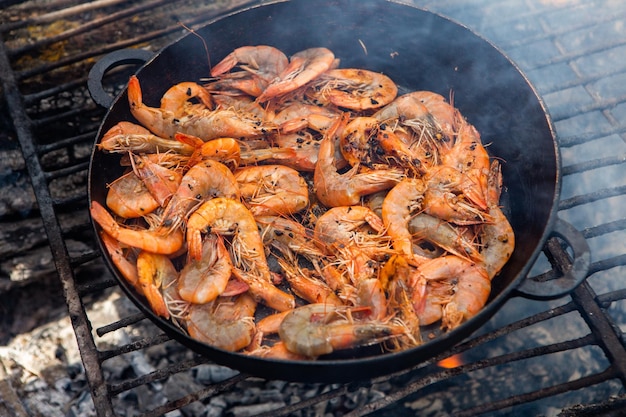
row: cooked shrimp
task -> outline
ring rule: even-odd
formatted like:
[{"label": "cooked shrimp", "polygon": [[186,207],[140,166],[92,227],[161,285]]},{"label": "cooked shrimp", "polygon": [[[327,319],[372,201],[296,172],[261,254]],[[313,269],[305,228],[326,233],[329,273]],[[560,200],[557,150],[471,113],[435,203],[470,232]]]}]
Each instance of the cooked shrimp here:
[{"label": "cooked shrimp", "polygon": [[442,153],[442,164],[458,170],[466,179],[460,186],[461,191],[474,205],[483,210],[487,209],[486,197],[487,181],[490,165],[489,157],[481,142],[480,136],[477,130],[467,122],[460,123],[460,125],[455,143],[450,150]]},{"label": "cooked shrimp", "polygon": [[380,124],[374,136],[376,142],[384,152],[384,156],[379,158],[389,162],[394,162],[404,167],[414,176],[421,177],[425,174],[427,167],[433,165],[433,161],[436,152],[431,151],[435,148],[427,141],[413,140],[413,134],[404,132],[398,130],[394,131],[385,124]]},{"label": "cooked shrimp", "polygon": [[123,248],[119,241],[113,238],[104,231],[100,231],[99,235],[106,250],[109,254],[113,263],[121,274],[137,291],[141,292],[141,287],[139,283],[136,260],[136,255],[132,249],[133,248]]},{"label": "cooked shrimp", "polygon": [[254,216],[273,215],[287,215],[299,212],[309,204],[308,187],[305,180],[296,170],[283,165],[261,165],[242,168],[235,172],[234,176],[236,180],[242,196]]},{"label": "cooked shrimp", "polygon": [[177,133],[175,137],[177,141],[184,143],[195,149],[193,153],[190,157],[186,167],[190,167],[206,159],[214,160],[235,168],[239,165],[241,154],[241,149],[236,139],[232,138],[216,138],[205,142],[200,138],[182,133]]},{"label": "cooked shrimp", "polygon": [[296,132],[306,128],[310,128],[318,132],[322,132],[328,129],[339,113],[336,109],[318,105],[296,102],[289,105],[276,114],[272,121],[279,126],[279,131],[285,134]]},{"label": "cooked shrimp", "polygon": [[407,126],[426,126],[432,129],[435,125],[435,121],[424,104],[416,97],[411,93],[407,93],[396,98],[391,102],[376,112],[373,116],[382,123],[389,123],[396,120]]},{"label": "cooked shrimp", "polygon": [[189,335],[193,338],[217,348],[233,352],[241,350],[250,344],[255,333],[254,315],[256,308],[256,303],[252,297],[247,294],[243,294],[236,297],[221,297],[209,303],[191,306],[185,321]]},{"label": "cooked shrimp", "polygon": [[[443,136],[437,122],[426,106],[420,101],[418,96],[412,93],[408,93],[397,98],[392,102],[376,112],[373,116],[381,122],[381,130],[388,134],[392,133],[398,136],[404,133],[407,137],[403,142],[407,145],[394,152],[410,161],[415,158],[424,163],[430,162],[435,165],[438,161],[438,149]],[[398,138],[381,136],[377,139],[387,151],[393,153],[393,144],[399,145],[396,139],[402,139],[402,135]]]},{"label": "cooked shrimp", "polygon": [[379,122],[375,117],[353,117],[343,130],[340,136],[340,149],[342,154],[351,166],[356,166],[362,163],[368,166],[375,160],[371,155],[377,153],[377,148],[373,139],[377,136]]},{"label": "cooked shrimp", "polygon": [[384,226],[380,218],[369,209],[363,206],[333,207],[318,218],[314,231],[315,242],[326,251],[329,256],[333,256],[335,266],[330,270],[328,265],[321,270],[322,275],[332,288],[338,290],[342,298],[357,304],[356,298],[364,281],[377,276],[378,262],[389,256],[392,252],[389,239],[384,230]]},{"label": "cooked shrimp", "polygon": [[499,205],[502,183],[502,176],[500,163],[497,160],[492,162],[488,183],[487,201],[489,206],[489,215],[493,218],[491,222],[483,224],[481,234],[481,242],[483,247],[481,253],[484,259],[484,264],[490,279],[496,276],[508,261],[514,251],[515,243],[515,239],[514,232],[508,220],[502,211]]},{"label": "cooked shrimp", "polygon": [[313,241],[313,231],[307,228],[297,221],[287,218],[279,216],[255,216],[264,244],[269,245],[279,250],[283,256],[290,256],[295,253],[303,256],[314,262],[318,259],[324,256],[324,254]]},{"label": "cooked shrimp", "polygon": [[[271,142],[281,149],[289,149],[294,153],[292,157],[281,160],[282,164],[304,172],[314,172],[318,157],[321,141],[318,134],[314,136],[310,131],[302,130],[297,132],[288,134],[275,134],[271,136]],[[341,169],[345,167],[347,163],[340,151],[339,142],[339,138],[336,138],[335,163],[337,169]]]},{"label": "cooked shrimp", "polygon": [[279,257],[278,263],[285,274],[285,276],[293,292],[298,296],[310,303],[323,303],[338,306],[343,305],[342,301],[326,283],[321,278],[315,277],[314,272],[306,268],[302,268],[295,264],[298,262],[293,258],[289,262],[285,259]]},{"label": "cooked shrimp", "polygon": [[410,94],[427,108],[429,113],[433,116],[437,126],[447,137],[447,140],[442,141],[449,144],[451,140],[453,142],[459,123],[463,119],[458,110],[454,108],[452,104],[448,103],[444,97],[436,93],[429,91],[415,91]]},{"label": "cooked shrimp", "polygon": [[425,263],[418,268],[420,276],[427,281],[443,281],[451,286],[451,294],[443,307],[442,328],[453,329],[479,312],[485,304],[491,291],[490,280],[484,266],[453,255],[448,255],[433,259]]},{"label": "cooked shrimp", "polygon": [[187,145],[171,139],[162,138],[152,134],[150,131],[142,126],[129,122],[121,121],[106,132],[97,146],[98,148],[109,152],[124,153],[128,152],[141,153],[160,153],[168,151],[173,151],[182,155],[191,155],[193,152],[193,148]]},{"label": "cooked shrimp", "polygon": [[232,236],[230,251],[234,269],[235,276],[246,283],[250,288],[250,292],[269,306],[281,311],[292,308],[295,303],[293,296],[278,289],[272,282],[271,273],[266,258],[263,243],[254,218],[248,209],[241,203],[233,199],[218,197],[203,203],[189,218],[187,225],[187,241],[189,249],[189,255],[191,259],[200,259],[202,255],[202,233],[209,232],[224,236]]},{"label": "cooked shrimp", "polygon": [[296,308],[290,314],[286,315],[280,326],[279,335],[289,351],[312,358],[331,353],[336,350],[345,349],[375,344],[404,334],[406,329],[401,325],[373,320],[356,320],[352,318],[352,309],[347,307],[338,307],[322,303],[318,304],[311,304]]},{"label": "cooked shrimp", "polygon": [[130,171],[109,184],[106,199],[106,206],[117,215],[124,218],[137,218],[150,213],[157,209],[160,205],[150,192],[143,181],[134,172]]},{"label": "cooked shrimp", "polygon": [[232,263],[228,252],[224,244],[222,237],[215,235],[208,235],[204,240],[202,244],[202,255],[200,260],[189,259],[181,271],[178,281],[178,291],[182,299],[191,303],[198,304],[203,304],[212,301],[222,294],[226,288],[232,271]]},{"label": "cooked shrimp", "polygon": [[396,345],[396,350],[401,350],[416,346],[422,343],[422,338],[420,328],[421,323],[410,296],[411,291],[408,287],[406,281],[402,279],[394,279],[388,284],[389,300],[389,310],[395,312],[397,320],[401,321],[406,327],[407,331],[405,335],[392,340],[392,344]]},{"label": "cooked shrimp", "polygon": [[335,58],[333,52],[326,48],[310,48],[299,52],[291,56],[289,64],[268,86],[261,95],[257,97],[257,101],[264,102],[276,97],[289,93],[301,87],[321,74],[330,69],[334,62]]},{"label": "cooked shrimp", "polygon": [[341,133],[347,121],[347,115],[340,116],[333,126],[326,133],[321,143],[314,175],[314,183],[316,195],[321,203],[329,207],[342,206],[349,206],[358,204],[363,196],[391,188],[404,177],[404,171],[394,168],[374,170],[358,173],[358,166],[354,166],[344,174],[339,174],[335,161],[335,136]]},{"label": "cooked shrimp", "polygon": [[257,331],[258,331],[266,335],[269,334],[274,334],[278,333],[281,324],[285,316],[289,314],[292,310],[287,310],[281,312],[270,314],[262,318],[257,321]]},{"label": "cooked shrimp", "polygon": [[425,240],[435,245],[452,254],[478,262],[484,262],[483,256],[478,250],[477,244],[466,229],[429,215],[425,213],[420,213],[410,218],[408,225],[409,231],[413,237],[417,242]]},{"label": "cooked shrimp", "polygon": [[424,195],[423,206],[425,212],[432,215],[459,225],[463,225],[480,224],[490,220],[489,214],[485,211],[474,205],[463,192],[467,185],[472,183],[468,176],[451,167],[445,166],[439,166],[429,170],[425,179],[427,184],[427,188]]},{"label": "cooked shrimp", "polygon": [[169,88],[161,98],[161,109],[170,112],[176,117],[181,117],[187,114],[196,112],[197,108],[192,108],[193,104],[189,100],[196,97],[199,100],[201,105],[200,109],[213,109],[213,104],[210,95],[206,89],[197,83],[191,82],[182,82]]},{"label": "cooked shrimp", "polygon": [[128,86],[128,96],[131,113],[140,123],[156,135],[164,138],[173,139],[176,133],[180,132],[199,137],[204,141],[221,137],[251,137],[260,136],[270,130],[272,126],[267,126],[255,118],[251,118],[234,111],[221,109],[213,110],[199,110],[179,118],[175,116],[170,112],[162,109],[149,107],[143,103],[139,81],[136,76],[131,76]]},{"label": "cooked shrimp", "polygon": [[408,225],[411,217],[421,210],[426,188],[424,183],[421,179],[413,178],[407,178],[400,182],[390,190],[383,202],[382,209],[382,220],[386,228],[387,234],[391,237],[394,249],[407,258],[407,261],[414,265],[420,265],[425,259],[413,252],[413,238],[409,230]]},{"label": "cooked shrimp", "polygon": [[286,346],[283,342],[279,341],[270,346],[261,346],[255,349],[245,352],[251,355],[269,359],[292,360],[304,360],[308,359],[306,356],[294,353],[288,350]]},{"label": "cooked shrimp", "polygon": [[356,286],[355,296],[353,302],[356,307],[367,307],[370,311],[370,317],[376,320],[381,320],[381,321],[390,317],[389,302],[382,284],[378,278],[367,278],[359,281]]},{"label": "cooked shrimp", "polygon": [[161,289],[164,282],[174,281],[177,279],[178,273],[171,261],[167,256],[145,251],[141,251],[137,257],[137,267],[139,284],[142,290],[142,294],[146,297],[151,308],[154,313],[167,319],[171,316]]},{"label": "cooked shrimp", "polygon": [[286,311],[295,308],[295,297],[291,294],[284,291],[279,288],[259,273],[254,271],[245,271],[234,267],[233,273],[238,279],[246,284],[249,288],[249,292],[257,301],[261,302],[267,306],[278,311]]},{"label": "cooked shrimp", "polygon": [[133,169],[137,175],[143,182],[152,195],[161,206],[165,206],[166,204],[178,188],[182,180],[182,174],[180,170],[168,168],[152,161],[147,157],[139,155],[131,159]]},{"label": "cooked shrimp", "polygon": [[268,108],[266,108],[256,101],[251,97],[247,95],[233,95],[214,94],[212,96],[216,106],[222,109],[232,110],[240,114],[246,114],[258,120],[263,120],[272,121],[273,117],[273,112]]},{"label": "cooked shrimp", "polygon": [[329,102],[338,107],[360,111],[378,108],[387,105],[397,97],[397,86],[389,77],[384,74],[362,69],[348,69],[333,69],[322,74],[314,84],[313,89],[318,91],[317,98],[321,103]]},{"label": "cooked shrimp", "polygon": [[207,199],[218,197],[224,197],[238,199],[240,198],[240,191],[234,176],[228,167],[219,162],[211,160],[207,160],[191,167],[183,177],[181,183],[176,192],[171,199],[164,212],[161,225],[167,231],[173,230],[179,227],[189,215],[193,209]]},{"label": "cooked shrimp", "polygon": [[374,259],[386,256],[391,253],[389,237],[385,233],[385,224],[375,213],[365,206],[341,206],[331,208],[318,218],[314,231],[314,239],[316,243],[324,248],[330,254],[348,246],[352,246],[360,250],[370,258]]},{"label": "cooked shrimp", "polygon": [[[283,52],[271,46],[261,45],[257,46],[246,46],[237,48],[211,69],[212,77],[219,77],[218,81],[207,85],[208,90],[226,92],[232,89],[238,90],[255,97],[259,96],[271,81],[278,77],[288,65],[288,59]],[[243,71],[228,73],[237,66]]]},{"label": "cooked shrimp", "polygon": [[115,239],[124,244],[147,251],[159,254],[174,254],[182,248],[184,237],[182,231],[176,230],[169,234],[164,236],[154,229],[133,229],[119,224],[101,204],[93,200],[89,211],[92,217],[102,228],[107,233]]}]

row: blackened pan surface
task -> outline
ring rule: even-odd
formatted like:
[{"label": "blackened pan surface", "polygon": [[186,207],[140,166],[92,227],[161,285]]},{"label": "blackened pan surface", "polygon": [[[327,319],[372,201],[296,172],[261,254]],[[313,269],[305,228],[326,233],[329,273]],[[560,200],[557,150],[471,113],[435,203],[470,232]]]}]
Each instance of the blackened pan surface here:
[{"label": "blackened pan surface", "polygon": [[[210,62],[215,64],[238,46],[265,44],[275,46],[289,55],[306,48],[323,46],[332,50],[341,61],[341,68],[358,67],[386,73],[399,85],[402,91],[430,90],[449,98],[453,94],[454,105],[478,129],[491,156],[501,158],[505,186],[502,203],[516,234],[516,248],[509,262],[492,283],[492,293],[486,306],[478,315],[454,330],[438,336],[418,347],[401,352],[380,354],[378,349],[361,350],[308,362],[294,362],[264,359],[223,351],[193,340],[170,323],[157,317],[118,273],[103,249],[105,260],[130,298],[160,327],[178,341],[219,363],[266,378],[302,381],[337,382],[367,378],[390,373],[407,368],[450,348],[486,322],[497,310],[529,272],[553,226],[560,189],[560,159],[552,125],[542,102],[526,78],[510,60],[491,44],[465,27],[436,14],[410,6],[388,1],[343,0],[339,1],[300,0],[273,3],[246,9],[221,18],[196,31],[207,44],[210,60],[198,35],[188,35],[162,50],[138,72],[146,105],[157,106],[161,96],[169,86],[182,81],[196,81],[209,75]],[[89,200],[104,203],[107,184],[122,174],[115,156],[94,150],[90,168]],[[125,91],[114,101],[103,122],[96,141],[111,127],[121,120],[132,120]]]}]

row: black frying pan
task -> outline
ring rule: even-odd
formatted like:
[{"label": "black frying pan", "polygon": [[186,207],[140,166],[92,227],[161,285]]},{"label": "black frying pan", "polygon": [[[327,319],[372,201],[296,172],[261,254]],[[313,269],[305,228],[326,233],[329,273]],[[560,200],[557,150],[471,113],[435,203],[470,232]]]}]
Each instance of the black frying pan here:
[{"label": "black frying pan", "polygon": [[[372,353],[372,349],[306,362],[294,362],[262,359],[224,351],[193,340],[172,324],[154,315],[145,302],[118,273],[103,249],[105,260],[127,294],[154,322],[175,339],[217,362],[245,372],[268,378],[303,381],[335,382],[360,379],[394,372],[414,365],[450,348],[486,322],[511,295],[516,294],[550,234],[564,235],[568,228],[555,215],[560,189],[560,158],[553,128],[543,104],[526,78],[513,63],[492,45],[465,27],[436,14],[413,7],[383,0],[298,0],[251,7],[216,20],[196,31],[207,43],[212,63],[216,63],[238,46],[265,44],[275,46],[289,55],[306,48],[321,46],[331,49],[341,60],[341,67],[367,68],[387,74],[406,92],[414,90],[431,90],[448,98],[453,91],[455,106],[480,132],[490,154],[502,160],[505,189],[501,201],[516,233],[516,248],[509,262],[494,280],[490,300],[479,314],[457,328],[415,348],[397,353]],[[209,74],[209,64],[202,41],[196,36],[188,35],[159,52],[137,72],[147,105],[158,107],[159,99],[168,87],[181,81],[196,81]],[[104,203],[107,184],[120,175],[119,159],[94,149],[89,172],[89,200]],[[107,130],[121,120],[132,120],[125,90],[111,105],[98,133],[97,142]],[[530,282],[528,294],[535,297],[559,296],[567,290]],[[582,260],[576,267],[578,279],[585,276],[584,270],[589,258],[582,242]]]}]

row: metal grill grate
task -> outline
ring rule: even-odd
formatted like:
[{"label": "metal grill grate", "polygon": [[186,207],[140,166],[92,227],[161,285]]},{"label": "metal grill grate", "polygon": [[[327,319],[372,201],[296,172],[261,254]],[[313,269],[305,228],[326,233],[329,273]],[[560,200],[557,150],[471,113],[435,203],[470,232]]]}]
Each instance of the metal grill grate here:
[{"label": "metal grill grate", "polygon": [[[561,415],[607,415],[626,406],[622,392],[626,377],[626,357],[621,330],[626,323],[626,289],[621,278],[626,264],[626,221],[620,208],[626,200],[625,141],[626,78],[624,14],[626,5],[618,1],[512,1],[476,0],[468,1],[412,1],[457,20],[486,36],[520,65],[543,97],[554,121],[563,154],[563,193],[558,215],[581,230],[593,253],[587,280],[568,297],[549,302],[536,302],[512,298],[477,335],[430,361],[398,375],[341,385],[286,384],[301,398],[290,405],[279,404],[258,415],[313,415],[321,409],[348,415],[433,413],[440,409],[459,416],[545,413],[561,410]],[[222,2],[156,1],[129,2],[102,0],[84,4],[58,0],[41,5],[35,0],[4,9],[0,26],[0,71],[6,108],[2,114],[12,121],[10,137],[18,140],[38,206],[37,218],[41,218],[64,292],[98,417],[115,416],[124,398],[175,383],[176,378],[195,373],[209,362],[170,340],[134,310],[95,329],[89,306],[117,290],[115,281],[106,273],[98,278],[81,276],[81,267],[102,262],[94,248],[86,211],[86,175],[90,148],[103,112],[88,99],[85,79],[93,60],[110,51],[149,44],[155,50],[184,33],[179,20],[192,27],[242,4]],[[166,414],[258,384],[286,389],[285,385],[236,374],[228,379],[176,394],[158,406],[141,410],[142,417]],[[104,370],[121,357],[131,360],[152,349],[166,350],[180,360],[150,365],[144,373],[116,379]],[[571,265],[568,250],[554,237],[545,248],[546,257],[537,263],[537,277],[547,279]],[[440,362],[454,354],[462,363],[446,370]],[[110,77],[111,91],[122,86],[125,72]],[[82,240],[91,248],[75,252],[67,242]],[[101,31],[116,35],[115,40],[98,38]],[[121,330],[126,338],[105,339]],[[37,39],[37,29],[52,31]]]}]

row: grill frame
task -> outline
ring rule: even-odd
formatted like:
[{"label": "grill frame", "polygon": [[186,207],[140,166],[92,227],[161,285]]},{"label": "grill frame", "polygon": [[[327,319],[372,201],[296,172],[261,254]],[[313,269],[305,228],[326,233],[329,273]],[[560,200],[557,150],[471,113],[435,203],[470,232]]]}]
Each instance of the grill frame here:
[{"label": "grill frame", "polygon": [[[607,311],[611,304],[626,298],[626,289],[596,295],[589,281],[585,282],[571,294],[571,301],[471,338],[451,350],[393,378],[405,378],[410,381],[405,387],[381,399],[370,402],[346,415],[362,415],[380,410],[428,387],[436,387],[458,376],[539,355],[568,350],[578,346],[599,345],[610,364],[605,370],[575,380],[484,404],[479,404],[456,415],[473,415],[492,412],[614,379],[618,379],[623,386],[626,382],[626,355],[619,326]],[[74,60],[80,62],[81,56],[29,71],[14,71],[11,62],[17,52],[7,50],[2,34],[12,28],[5,25],[0,32],[0,72],[3,76],[4,97],[35,193],[39,209],[76,336],[95,407],[99,417],[116,416],[111,398],[140,386],[155,383],[179,372],[187,372],[206,362],[205,358],[196,357],[185,363],[115,384],[106,381],[102,368],[103,362],[113,357],[164,343],[170,338],[164,335],[144,338],[107,350],[99,350],[91,330],[91,323],[86,311],[85,300],[87,296],[96,297],[104,289],[116,287],[115,281],[109,278],[94,281],[80,282],[75,271],[82,265],[100,260],[96,250],[76,257],[70,256],[66,243],[67,232],[59,222],[59,214],[72,204],[79,204],[78,210],[87,210],[81,195],[59,200],[50,190],[51,181],[77,173],[86,172],[87,164],[79,160],[55,170],[45,169],[41,159],[49,152],[79,143],[93,141],[89,132],[45,144],[34,132],[50,122],[45,119],[34,119],[29,116],[28,107],[53,91],[24,94],[20,93],[20,83],[39,71],[45,73]],[[463,354],[501,337],[505,337],[530,326],[572,312],[579,313],[591,331],[590,335],[569,341],[548,344],[476,361],[451,369],[442,369],[436,366],[437,362],[453,354]],[[248,379],[244,374],[170,401],[156,408],[144,412],[142,416],[160,415],[236,387],[239,383]],[[381,378],[344,384],[322,396],[272,411],[270,415],[287,415],[298,410],[304,410],[318,402],[347,395],[380,382]],[[561,212],[626,193],[625,187],[618,186],[562,199],[558,207]],[[571,267],[570,255],[558,238],[552,238],[543,250],[554,269],[539,276],[550,277]],[[566,122],[568,118],[598,110],[605,111],[624,101],[624,97],[614,97],[572,110],[560,109],[553,114],[554,120]],[[616,133],[623,141],[626,130],[619,124],[596,132],[559,138],[561,146],[570,147],[586,143]],[[609,43],[605,46],[567,53],[523,69],[527,71],[539,71],[545,67],[563,62],[567,63],[616,46]],[[625,157],[618,155],[564,166],[564,176],[623,163]],[[626,253],[596,261],[591,264],[588,277],[626,264]],[[582,230],[583,237],[589,239],[625,229],[625,222],[618,220]],[[95,330],[98,337],[142,321],[143,315],[135,314]],[[540,92],[547,95],[556,93],[564,89],[592,83],[614,74],[609,73],[601,76],[587,76]],[[623,405],[623,398],[588,405],[587,409],[597,411]],[[526,42],[539,42],[560,37],[568,31],[557,29],[531,38]],[[151,34],[140,36],[135,41],[153,39],[166,32],[173,33],[178,29],[174,26]],[[514,49],[527,44],[523,41],[512,40],[497,45]],[[439,3],[440,9],[453,11],[454,1]],[[528,11],[524,18],[539,17],[543,10]],[[606,24],[616,19],[606,15],[594,24]]]}]

